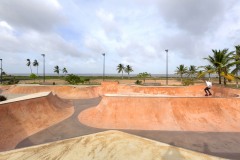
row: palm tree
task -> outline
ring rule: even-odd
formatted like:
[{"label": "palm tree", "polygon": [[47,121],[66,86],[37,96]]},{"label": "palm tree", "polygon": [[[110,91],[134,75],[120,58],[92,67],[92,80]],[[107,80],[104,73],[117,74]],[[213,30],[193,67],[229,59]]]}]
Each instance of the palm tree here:
[{"label": "palm tree", "polygon": [[198,68],[203,68],[204,70],[200,73],[199,71],[198,78],[204,77],[202,76],[205,76],[205,74],[208,74],[208,78],[210,82],[210,80],[211,74],[215,72],[215,70],[213,66],[212,65],[209,65],[205,66],[201,66]]},{"label": "palm tree", "polygon": [[130,78],[129,74],[131,73],[129,72],[133,72],[133,70],[131,66],[129,65],[127,65],[125,69],[125,72],[128,73],[128,80]]},{"label": "palm tree", "polygon": [[119,64],[117,67],[117,69],[118,73],[122,72],[122,80],[123,78],[123,72],[125,69],[124,65],[123,64]]},{"label": "palm tree", "polygon": [[194,76],[197,72],[197,70],[196,66],[192,65],[190,65],[190,66],[187,72],[188,72],[188,74],[192,80],[192,76]]},{"label": "palm tree", "polygon": [[238,78],[238,73],[240,69],[240,63],[239,65],[240,61],[240,45],[236,46],[235,47],[236,51],[235,52],[234,57],[236,64],[236,65],[232,72],[231,73],[235,75],[236,80],[236,84],[237,88],[239,87],[238,82],[239,76]]},{"label": "palm tree", "polygon": [[27,64],[26,64],[29,68],[30,66],[31,74],[32,74],[31,62],[30,59],[27,59]]},{"label": "palm tree", "polygon": [[[208,56],[207,58],[203,58],[208,61],[209,61],[211,65],[215,68],[217,73],[218,73],[219,79],[219,84],[221,84],[221,76],[225,77],[224,78],[224,84],[226,84],[226,77],[228,77],[228,72],[229,68],[235,64],[235,63],[230,62],[233,60],[232,54],[235,52],[229,52],[228,54],[228,49],[225,49],[221,50],[213,50],[211,51],[215,54],[212,56]],[[223,73],[225,74],[222,74]]]},{"label": "palm tree", "polygon": [[177,70],[175,71],[178,76],[179,74],[181,78],[181,82],[182,84],[182,79],[183,73],[184,75],[187,71],[187,67],[184,66],[184,64],[181,64],[178,68],[177,66]]},{"label": "palm tree", "polygon": [[65,76],[68,72],[66,68],[64,67],[62,70],[63,74],[65,74]]},{"label": "palm tree", "polygon": [[38,68],[39,64],[37,60],[34,60],[33,65],[33,66],[37,67],[37,76],[38,74]]},{"label": "palm tree", "polygon": [[58,65],[54,67],[54,72],[58,74],[59,77],[59,74],[60,70]]}]

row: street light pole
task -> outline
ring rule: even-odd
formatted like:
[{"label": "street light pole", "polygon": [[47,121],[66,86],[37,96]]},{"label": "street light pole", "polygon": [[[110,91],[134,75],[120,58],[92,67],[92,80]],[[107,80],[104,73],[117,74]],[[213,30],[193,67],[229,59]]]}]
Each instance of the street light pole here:
[{"label": "street light pole", "polygon": [[104,59],[103,60],[103,80],[104,82],[105,74],[105,53],[102,54]]},{"label": "street light pole", "polygon": [[43,81],[45,84],[45,54],[41,54],[43,57]]},{"label": "street light pole", "polygon": [[1,61],[1,85],[2,83],[2,59],[0,59]]},{"label": "street light pole", "polygon": [[168,85],[168,49],[164,50],[166,51],[166,85]]}]

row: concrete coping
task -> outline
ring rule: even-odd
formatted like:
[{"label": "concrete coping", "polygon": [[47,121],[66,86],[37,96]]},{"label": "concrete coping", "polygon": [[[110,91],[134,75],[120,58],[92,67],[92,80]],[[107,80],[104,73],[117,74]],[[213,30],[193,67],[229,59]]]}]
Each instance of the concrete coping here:
[{"label": "concrete coping", "polygon": [[24,86],[22,87],[27,86],[25,87],[29,86],[33,86],[37,87],[35,86],[40,87],[64,87],[62,86],[67,87],[82,88],[88,87],[92,87],[101,86],[99,85],[90,85],[86,84],[82,85],[69,85],[71,84],[66,85],[62,84],[58,85],[47,85],[33,84],[17,84],[14,86]]},{"label": "concrete coping", "polygon": [[[104,96],[111,97],[170,97],[169,95],[159,94],[155,95],[149,94],[133,93],[124,93],[120,94],[104,94]],[[171,97],[176,97],[177,96],[173,96]]]},{"label": "concrete coping", "polygon": [[28,95],[15,98],[0,102],[0,105],[3,104],[11,103],[20,101],[32,99],[42,97],[48,96],[51,92],[39,92],[41,93],[36,93]]},{"label": "concrete coping", "polygon": [[145,98],[143,97],[150,98],[230,98],[239,99],[240,97],[227,97],[211,96],[187,96],[171,95],[157,94],[153,95],[155,94],[151,94],[137,93],[121,93],[117,94],[104,94],[104,96],[109,97],[141,97]]},{"label": "concrete coping", "polygon": [[135,85],[129,85],[135,87],[148,88],[185,88],[189,86],[163,86],[165,85],[157,86],[151,86],[143,85],[139,85],[133,84]]}]

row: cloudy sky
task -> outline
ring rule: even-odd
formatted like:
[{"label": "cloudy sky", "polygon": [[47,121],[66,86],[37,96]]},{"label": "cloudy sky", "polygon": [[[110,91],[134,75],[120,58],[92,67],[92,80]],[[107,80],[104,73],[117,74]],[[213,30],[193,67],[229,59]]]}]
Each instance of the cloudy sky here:
[{"label": "cloudy sky", "polygon": [[26,65],[26,59],[38,60],[40,65],[39,72],[42,73],[43,61],[41,54],[46,54],[46,73],[53,73],[53,68],[57,65],[61,68],[66,67],[69,73],[102,73],[103,59],[102,53],[106,53],[106,73],[112,74],[116,73],[116,66],[120,63],[133,66],[134,74],[142,72],[148,72],[154,74],[165,74],[166,66],[166,54],[165,49],[169,49],[169,73],[174,73],[176,67],[181,64],[198,66],[207,64],[203,58],[211,54],[213,49],[221,49],[228,48],[234,51],[234,46],[240,44],[240,0],[180,0],[92,0],[88,1],[84,0],[0,0],[0,56],[3,60],[3,69],[8,73],[29,73],[30,69]]}]

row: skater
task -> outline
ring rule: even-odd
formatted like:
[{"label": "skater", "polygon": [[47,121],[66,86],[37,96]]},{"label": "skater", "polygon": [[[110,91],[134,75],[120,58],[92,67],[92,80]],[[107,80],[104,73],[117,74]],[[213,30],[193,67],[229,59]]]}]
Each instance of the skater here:
[{"label": "skater", "polygon": [[205,96],[209,96],[212,95],[210,91],[210,90],[212,86],[212,82],[209,81],[205,81],[207,87],[204,89],[205,93],[206,93]]}]

